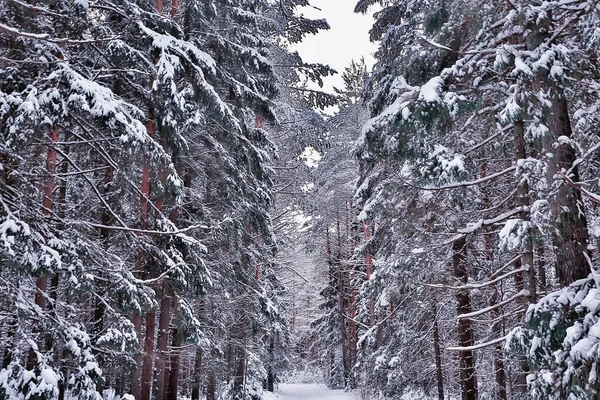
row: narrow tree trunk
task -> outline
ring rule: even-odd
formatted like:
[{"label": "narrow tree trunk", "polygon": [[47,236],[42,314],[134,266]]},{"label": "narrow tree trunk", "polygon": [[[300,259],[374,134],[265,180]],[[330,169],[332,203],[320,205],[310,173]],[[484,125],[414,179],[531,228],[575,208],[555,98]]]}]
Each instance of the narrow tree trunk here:
[{"label": "narrow tree trunk", "polygon": [[[530,303],[535,303],[537,299],[537,295],[533,251],[532,228],[527,228],[525,234],[526,236],[522,242],[524,247],[521,251],[521,268],[528,269],[523,274],[523,281],[525,289],[527,292],[527,298]],[[514,122],[514,146],[515,158],[517,161],[526,159],[527,157],[525,138],[524,124],[522,120]],[[529,186],[527,180],[522,180],[518,185],[517,192],[518,204],[525,209],[519,214],[521,218],[525,223],[529,223],[529,213],[528,209],[530,205],[529,190]]]},{"label": "narrow tree trunk", "polygon": [[[367,244],[366,249],[365,261],[366,267],[366,279],[368,282],[371,278],[372,272],[372,257],[370,249],[371,246]],[[366,219],[363,223],[363,227],[364,237],[365,243],[368,243],[371,237],[371,234],[369,222]],[[369,326],[373,326],[375,322],[374,321],[374,302],[371,297],[369,300]]]},{"label": "narrow tree trunk", "polygon": [[155,371],[156,369],[156,377],[155,400],[162,400],[166,398],[165,387],[168,387],[167,372],[168,351],[169,327],[171,316],[171,304],[170,289],[167,283],[163,282],[163,297],[160,303],[160,310],[157,343],[157,353]]},{"label": "narrow tree trunk", "polygon": [[246,357],[245,338],[245,334],[242,342],[243,344],[238,345],[236,349],[237,360],[235,374],[234,378],[233,395],[233,400],[244,400],[246,365]]},{"label": "narrow tree trunk", "polygon": [[[502,344],[498,344],[493,348],[494,356],[494,374],[496,386],[496,398],[499,400],[507,400],[506,378],[504,362],[504,352]],[[501,316],[501,309],[496,308],[491,311],[490,315],[493,321],[491,330],[495,337],[499,337],[501,333],[500,327],[501,323],[499,319]],[[499,300],[499,294],[494,285],[493,289],[494,291],[490,299],[489,304],[491,306],[495,306]]]},{"label": "narrow tree trunk", "polygon": [[[140,225],[141,229],[148,229],[148,213],[149,209],[148,205],[150,190],[150,173],[147,160],[144,159],[142,169],[140,206],[141,210],[140,219]],[[142,356],[141,351],[133,357],[137,365],[133,372],[131,386],[131,393],[136,400],[142,399],[142,388],[143,384],[142,375]],[[142,331],[142,314],[134,313],[132,317],[132,322],[135,328],[140,347],[141,347]],[[144,265],[142,260],[145,258],[143,254],[139,254],[135,269],[140,274]],[[147,123],[147,128],[150,134],[154,135],[154,123],[150,114]]]},{"label": "narrow tree trunk", "polygon": [[[50,130],[48,137],[50,141],[50,146],[47,153],[46,168],[48,175],[43,191],[42,206],[42,214],[45,216],[51,216],[54,205],[55,178],[57,163],[57,153],[54,147],[58,141],[59,135],[59,129],[55,127]],[[41,311],[46,311],[46,298],[48,286],[48,276],[43,276],[36,279],[36,289],[34,297],[34,303]],[[37,363],[37,359],[36,352],[31,348],[29,354],[27,364],[27,369],[33,369]],[[33,334],[41,334],[41,328],[38,322],[33,329]]]},{"label": "narrow tree trunk", "polygon": [[[142,359],[142,355],[139,351],[134,357],[134,359],[136,366],[132,374],[132,378],[131,383],[130,392],[136,400],[141,400],[141,379]],[[132,316],[132,322],[135,328],[138,340],[141,340],[142,336],[141,323],[142,325],[142,318],[140,314],[136,313]]]},{"label": "narrow tree trunk", "polygon": [[[494,376],[496,385],[495,390],[497,400],[507,400],[506,383],[505,370],[503,356],[502,344],[494,346],[493,354],[494,358]],[[490,230],[486,229],[483,239],[485,258],[491,272],[495,270],[494,253],[494,245]],[[492,322],[491,331],[494,338],[502,336],[499,328],[503,320],[501,318],[501,309],[495,308],[490,311]],[[515,127],[515,148],[523,151],[516,156],[517,160],[524,158],[524,141],[522,145],[517,145],[517,136],[522,137],[517,134],[522,131],[523,126],[522,123],[517,127]],[[497,288],[494,284],[491,288],[493,291],[489,301],[489,306],[494,306],[498,303],[499,299]],[[484,207],[488,208],[492,206],[489,197],[488,191],[482,187]],[[487,173],[487,165],[483,165],[481,177],[485,177]],[[525,191],[523,199],[527,195],[527,191]],[[523,281],[521,274],[518,276]]]},{"label": "narrow tree trunk", "polygon": [[207,391],[206,396],[207,400],[215,400],[216,398],[216,375],[213,369],[209,372],[208,379]]},{"label": "narrow tree trunk", "polygon": [[340,329],[340,335],[342,354],[342,359],[344,387],[348,385],[350,362],[349,364],[348,349],[348,334],[346,326],[348,325],[345,317],[346,307],[346,302],[345,291],[347,290],[345,284],[346,279],[345,275],[345,271],[342,260],[341,227],[339,216],[337,217],[337,231],[338,251],[337,256],[338,276],[339,282],[338,280],[339,307]]},{"label": "narrow tree trunk", "polygon": [[170,356],[170,368],[168,384],[168,400],[177,400],[178,396],[178,384],[180,367],[181,359],[181,351],[180,347],[183,345],[184,339],[184,333],[182,329],[176,328],[173,332],[173,349]]},{"label": "narrow tree trunk", "polygon": [[[528,371],[527,365],[522,361],[516,364],[517,366],[513,376],[513,384],[511,388],[512,395],[520,396],[524,396],[527,387],[526,378]],[[516,274],[514,277],[514,282],[516,290],[520,293],[525,287],[525,283],[523,274]],[[527,303],[526,299],[522,298],[518,300],[518,306],[522,309],[515,315],[522,321]],[[514,269],[517,270],[521,269],[521,259],[517,259],[514,264]]]},{"label": "narrow tree trunk", "polygon": [[201,377],[202,379],[202,373],[201,375],[203,360],[203,353],[201,347],[197,346],[195,354],[195,358],[193,376],[193,383],[191,396],[191,400],[199,400],[200,398],[202,382]]},{"label": "narrow tree trunk", "polygon": [[546,273],[546,269],[545,250],[543,244],[537,247],[536,251],[538,267],[539,283],[539,288],[541,292],[541,295],[545,296],[548,292],[547,280]]},{"label": "narrow tree trunk", "polygon": [[150,400],[152,391],[152,380],[153,376],[152,372],[154,356],[155,328],[155,312],[154,310],[145,315],[145,341],[142,372],[141,383],[141,400]]},{"label": "narrow tree trunk", "polygon": [[[521,257],[517,267],[527,270],[521,274],[521,280],[517,285],[519,291],[525,290],[527,294],[525,298],[518,301],[518,305],[526,310],[528,303],[535,303],[537,299],[537,288],[534,265],[532,228],[527,228],[525,232],[525,236],[522,241]],[[527,159],[524,124],[522,120],[514,122],[513,133],[514,131],[514,151],[516,161]],[[520,213],[520,217],[526,224],[530,221],[528,209],[530,205],[529,186],[527,180],[522,180],[518,182],[517,193],[517,204],[525,209]],[[519,361],[520,367],[516,373],[515,392],[523,394],[526,392],[526,379],[529,369],[524,360]],[[501,352],[496,345],[495,352],[495,365],[497,369],[500,367]],[[501,371],[496,370],[496,381],[505,381],[503,365]],[[500,387],[499,398],[506,399],[506,391],[505,387]],[[496,311],[491,314],[493,318],[499,316],[498,310],[493,310]]]},{"label": "narrow tree trunk", "polygon": [[[461,388],[462,400],[476,400],[478,391],[474,355],[472,350],[466,350],[459,353],[460,370],[461,380]],[[465,238],[460,238],[453,242],[453,265],[455,278],[463,285],[467,284],[468,280],[468,273],[466,265],[466,242]],[[474,345],[474,340],[472,327],[470,319],[463,318],[458,321],[459,347],[470,347]],[[472,310],[470,298],[468,290],[463,289],[457,291],[458,315],[463,314],[470,313]]]},{"label": "narrow tree trunk", "polygon": [[270,392],[274,392],[275,380],[274,361],[275,339],[274,337],[276,332],[272,331],[270,336],[269,351],[269,358],[270,358],[268,367],[267,376],[267,390]]},{"label": "narrow tree trunk", "polygon": [[444,400],[443,376],[442,363],[441,349],[438,323],[437,310],[435,303],[434,302],[432,306],[433,316],[433,339],[435,358],[435,362],[437,383],[438,399],[440,400]]}]

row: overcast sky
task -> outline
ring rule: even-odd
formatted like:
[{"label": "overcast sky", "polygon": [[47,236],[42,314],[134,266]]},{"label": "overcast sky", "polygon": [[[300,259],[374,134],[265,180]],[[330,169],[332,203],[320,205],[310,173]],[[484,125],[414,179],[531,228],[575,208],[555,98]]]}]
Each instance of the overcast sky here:
[{"label": "overcast sky", "polygon": [[[306,17],[316,19],[325,17],[332,29],[323,31],[316,35],[309,36],[301,43],[293,46],[293,49],[298,51],[305,62],[328,64],[340,73],[348,66],[353,59],[357,60],[364,56],[365,60],[370,69],[374,61],[372,54],[376,51],[376,44],[370,43],[368,33],[373,23],[372,15],[355,14],[353,10],[357,0],[311,0],[311,4],[318,9],[310,7],[304,7],[299,11]],[[333,86],[343,88],[342,79],[339,75],[326,80],[325,89],[331,91]]]}]

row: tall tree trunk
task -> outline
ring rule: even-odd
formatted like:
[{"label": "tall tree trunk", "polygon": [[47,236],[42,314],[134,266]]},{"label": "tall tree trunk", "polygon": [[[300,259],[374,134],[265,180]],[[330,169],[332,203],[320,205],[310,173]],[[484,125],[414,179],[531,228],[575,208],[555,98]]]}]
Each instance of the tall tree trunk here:
[{"label": "tall tree trunk", "polygon": [[[140,350],[135,354],[134,359],[136,366],[132,374],[131,384],[130,388],[130,392],[136,400],[141,400],[141,380],[142,358],[142,354]],[[142,331],[141,327],[142,323],[142,317],[139,313],[134,313],[132,317],[132,322],[134,326],[138,340],[141,340],[142,336]]]},{"label": "tall tree trunk", "polygon": [[274,361],[275,339],[275,333],[273,329],[270,336],[269,351],[269,362],[267,374],[267,391],[274,392],[275,380]]},{"label": "tall tree trunk", "polygon": [[[493,353],[494,375],[496,385],[495,390],[497,400],[507,400],[506,382],[505,369],[503,355],[503,344],[494,345]],[[492,236],[487,228],[483,238],[485,260],[489,266],[490,272],[495,270],[494,254],[495,248]],[[497,308],[493,308],[490,313],[492,318],[492,322],[491,331],[494,337],[500,337],[502,333],[499,328],[503,320],[501,318],[501,309]],[[519,132],[522,132],[523,125],[521,124],[515,127],[515,149],[519,149],[523,153],[519,153],[516,157],[517,160],[524,158],[525,151],[524,147],[524,140],[522,146],[517,144],[517,137]],[[490,288],[493,291],[489,301],[489,306],[496,306],[500,299],[496,286],[494,285]],[[486,187],[482,188],[484,206],[488,208],[492,206]],[[483,164],[482,169],[481,178],[487,176],[487,165]],[[526,196],[528,195],[526,190],[524,194],[519,192],[520,195]],[[524,279],[519,275],[521,281]],[[520,138],[524,138],[521,134]]]},{"label": "tall tree trunk", "polygon": [[169,327],[171,316],[171,290],[168,283],[163,281],[162,290],[163,288],[163,297],[160,303],[160,308],[159,323],[157,341],[157,354],[155,366],[156,374],[155,383],[156,381],[155,396],[155,400],[162,400],[166,398],[165,387],[168,387],[167,372],[168,350],[169,332]]},{"label": "tall tree trunk", "polygon": [[[526,378],[528,371],[527,365],[522,361],[516,364],[517,366],[513,376],[513,384],[511,387],[511,393],[516,394],[517,398],[521,398],[526,392],[527,385]],[[525,282],[523,274],[516,274],[514,277],[514,282],[516,290],[520,292],[525,289]],[[517,313],[518,320],[522,321],[525,312],[524,309],[527,305],[527,300],[522,298],[518,300],[519,307],[523,309]],[[514,264],[514,269],[517,270],[521,269],[521,260],[519,257]]]},{"label": "tall tree trunk", "polygon": [[[502,344],[498,344],[493,347],[494,359],[494,374],[496,386],[496,399],[501,400],[507,400],[506,378],[504,362],[504,350]],[[490,314],[493,321],[491,330],[495,337],[499,337],[501,333],[500,329],[502,321],[498,319],[501,317],[501,310],[495,307]],[[495,287],[493,287],[494,292],[489,301],[490,306],[493,306],[497,304],[499,300],[499,294]]]},{"label": "tall tree trunk", "polygon": [[145,339],[141,385],[141,400],[151,400],[153,374],[152,373],[154,357],[155,329],[155,312],[154,310],[145,315]]},{"label": "tall tree trunk", "polygon": [[[523,246],[518,267],[526,270],[522,274],[519,290],[525,290],[527,294],[525,299],[519,300],[518,304],[526,310],[528,303],[535,303],[537,299],[537,288],[533,252],[533,245],[532,230],[529,226],[525,232],[525,236],[522,241]],[[514,123],[513,131],[514,133],[514,151],[516,161],[527,159],[527,152],[525,138],[524,122],[520,120]],[[517,204],[525,209],[519,215],[523,223],[529,223],[530,218],[528,209],[530,205],[529,188],[528,182],[524,179],[518,182],[517,193]],[[526,393],[526,377],[529,371],[528,367],[524,360],[521,360],[519,369],[516,376],[515,392],[520,393]],[[506,389],[500,394],[501,398],[506,399]],[[496,359],[502,356],[495,349]],[[500,316],[496,309],[496,313],[492,313],[492,317]],[[497,379],[505,379],[502,377],[497,377]]]},{"label": "tall tree trunk", "polygon": [[348,346],[348,335],[346,327],[347,323],[345,315],[346,307],[346,302],[345,293],[346,289],[345,284],[345,273],[342,260],[342,256],[341,237],[339,216],[337,222],[338,253],[336,262],[338,269],[338,284],[339,306],[340,334],[340,338],[341,344],[344,387],[348,385],[349,371]]},{"label": "tall tree trunk", "polygon": [[[556,274],[561,285],[567,286],[576,280],[588,277],[590,270],[586,257],[588,251],[589,235],[584,205],[580,191],[576,190],[565,183],[560,176],[562,172],[572,169],[571,179],[575,182],[579,182],[579,175],[578,168],[573,166],[576,156],[575,150],[568,140],[556,140],[561,137],[568,139],[572,137],[572,130],[568,108],[568,102],[563,91],[554,80],[549,77],[549,70],[540,70],[536,75],[533,86],[534,90],[541,94],[551,102],[549,106],[545,103],[541,104],[542,110],[542,122],[550,130],[542,139],[543,153],[549,155],[547,162],[547,168],[549,187],[553,189],[557,187],[556,193],[549,198],[554,226],[552,230],[554,251],[556,258]],[[551,12],[549,11],[545,18],[529,24],[527,28],[531,31],[527,36],[527,49],[534,51],[547,39],[553,30]]]},{"label": "tall tree trunk", "polygon": [[233,400],[243,400],[245,396],[246,361],[247,363],[245,332],[244,334],[242,328],[242,337],[240,343],[236,348],[236,367],[234,379],[233,392]]},{"label": "tall tree trunk", "polygon": [[[564,287],[575,281],[589,276],[590,269],[584,254],[588,252],[589,235],[586,216],[584,211],[585,207],[583,203],[581,193],[563,182],[558,190],[558,192],[551,200],[553,215],[556,225],[553,238],[556,257],[556,270],[559,281]],[[552,101],[552,109],[547,111],[546,120],[551,133],[556,137],[563,136],[570,138],[572,134],[567,101],[563,96]],[[552,147],[553,142],[549,137],[545,143],[546,152],[554,152],[554,156],[550,161],[548,170],[551,181],[560,171],[571,169],[576,158],[575,151],[571,144],[564,140],[557,148]],[[575,167],[571,178],[575,183],[579,181],[578,167]]]},{"label": "tall tree trunk", "polygon": [[[537,295],[533,251],[533,247],[532,228],[526,229],[526,236],[523,241],[524,246],[521,252],[521,267],[528,269],[523,274],[523,283],[528,293],[527,297],[530,303],[535,303]],[[517,161],[526,159],[527,157],[525,138],[524,124],[522,120],[514,122],[514,146],[515,158]],[[522,180],[518,185],[517,192],[518,204],[525,209],[519,215],[524,222],[529,223],[529,214],[528,209],[530,205],[529,186],[527,180]]]},{"label": "tall tree trunk", "polygon": [[[143,368],[142,364],[143,358],[141,350],[142,328],[142,315],[137,313],[133,313],[132,320],[139,342],[140,352],[134,356],[136,367],[133,372],[131,386],[131,394],[138,400],[142,399],[142,390],[143,380],[142,378]],[[148,160],[144,158],[142,168],[140,206],[141,210],[140,217],[140,229],[147,229],[149,221],[149,209],[148,205],[150,190],[150,172],[148,164]],[[149,117],[146,122],[146,126],[150,135],[154,135],[155,130],[152,112],[149,110]],[[139,254],[136,263],[135,271],[141,274],[144,264],[145,254]]]},{"label": "tall tree trunk", "polygon": [[206,398],[208,400],[215,400],[216,398],[216,376],[215,371],[211,369],[208,376],[208,380]]},{"label": "tall tree trunk", "polygon": [[[53,127],[47,136],[50,141],[50,146],[48,149],[46,161],[46,170],[48,174],[43,192],[42,205],[42,215],[49,216],[52,214],[54,203],[55,177],[57,165],[57,153],[54,147],[58,141],[59,135],[59,127]],[[34,303],[42,311],[46,311],[46,298],[48,286],[48,276],[43,276],[36,279],[36,289],[34,297]],[[36,352],[31,348],[29,354],[27,364],[27,369],[33,369],[37,363],[37,359]],[[33,329],[34,334],[41,334],[41,327],[38,321]]]},{"label": "tall tree trunk", "polygon": [[177,328],[173,332],[173,349],[170,355],[170,368],[168,384],[168,400],[177,400],[178,396],[178,385],[179,375],[181,360],[181,351],[180,347],[184,344],[184,333],[183,329]]},{"label": "tall tree trunk", "polygon": [[438,399],[440,400],[444,400],[443,375],[441,350],[439,330],[438,322],[437,309],[435,303],[432,303],[433,319],[433,339],[435,358],[435,363],[437,383]]},{"label": "tall tree trunk", "polygon": [[547,280],[546,273],[546,269],[545,250],[543,245],[541,245],[536,248],[536,255],[538,267],[539,283],[539,288],[541,292],[540,295],[545,296],[548,292]]},{"label": "tall tree trunk", "polygon": [[195,354],[193,377],[191,400],[198,400],[200,399],[202,383],[202,375],[201,373],[203,365],[203,352],[201,347],[197,346]]},{"label": "tall tree trunk", "polygon": [[[472,350],[466,350],[459,353],[460,370],[461,380],[461,390],[462,400],[476,400],[478,391],[474,354]],[[468,272],[466,264],[466,239],[463,237],[453,242],[453,266],[455,278],[463,285],[468,284]],[[470,347],[474,345],[473,331],[470,319],[464,317],[458,321],[459,347]],[[469,291],[465,289],[457,290],[458,315],[463,314],[470,313],[472,310]]]},{"label": "tall tree trunk", "polygon": [[[366,271],[366,280],[369,281],[371,277],[373,271],[372,267],[372,263],[371,246],[367,244],[365,249],[366,253],[365,257]],[[367,219],[363,223],[363,227],[364,237],[365,243],[368,243],[371,237],[371,228]],[[373,326],[375,322],[374,313],[374,301],[371,297],[369,300],[369,327]]]}]

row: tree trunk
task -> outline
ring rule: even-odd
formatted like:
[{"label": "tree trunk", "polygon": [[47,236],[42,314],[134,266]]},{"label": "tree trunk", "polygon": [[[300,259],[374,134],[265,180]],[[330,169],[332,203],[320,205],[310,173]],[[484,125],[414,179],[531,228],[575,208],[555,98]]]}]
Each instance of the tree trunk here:
[{"label": "tree trunk", "polygon": [[[504,352],[502,343],[494,346],[493,352],[494,354],[494,372],[496,387],[496,398],[499,400],[507,400],[506,378],[504,362]],[[495,337],[499,337],[501,333],[500,327],[502,321],[500,320],[501,314],[501,309],[496,308],[491,311],[490,315],[493,321],[491,330]],[[488,305],[493,306],[497,304],[499,300],[499,295],[495,285],[493,288],[494,291]]]},{"label": "tree trunk", "polygon": [[171,317],[171,304],[170,289],[167,282],[163,282],[163,297],[160,303],[160,310],[157,343],[157,353],[155,371],[156,369],[156,375],[155,400],[162,400],[166,398],[165,386],[168,388],[167,371],[169,330],[169,326]]},{"label": "tree trunk", "polygon": [[[54,207],[55,178],[57,163],[57,153],[54,147],[58,141],[59,135],[59,127],[54,127],[49,132],[48,137],[51,143],[47,153],[46,168],[48,175],[43,191],[42,206],[42,214],[45,216],[50,216]],[[41,311],[46,311],[46,299],[48,284],[48,276],[42,276],[36,280],[36,289],[34,297],[34,304],[39,307]],[[27,364],[27,369],[33,369],[37,364],[37,359],[36,352],[30,348]],[[33,328],[34,335],[41,334],[42,329],[38,321]],[[47,343],[47,335],[43,343]]]},{"label": "tree trunk", "polygon": [[[526,236],[522,242],[524,247],[521,251],[521,268],[528,269],[523,274],[523,279],[524,287],[527,292],[527,298],[530,303],[535,303],[537,299],[537,295],[533,251],[533,247],[532,228],[526,229]],[[522,120],[514,122],[514,146],[515,158],[517,161],[526,159],[527,157],[525,138],[524,124]],[[518,185],[517,191],[518,203],[521,207],[528,209],[530,205],[529,186],[527,180],[522,180]],[[529,223],[529,212],[524,210],[520,213],[520,217],[525,223]]]},{"label": "tree trunk", "polygon": [[441,350],[438,321],[437,312],[435,301],[432,305],[433,317],[433,339],[435,358],[435,362],[437,383],[438,399],[440,400],[444,400],[443,375],[442,365]]},{"label": "tree trunk", "polygon": [[191,400],[199,400],[200,398],[202,382],[201,378],[202,378],[201,372],[202,368],[203,360],[203,353],[201,347],[197,346],[195,354],[195,358],[193,376],[193,383],[191,396]]},{"label": "tree trunk", "polygon": [[[470,349],[459,353],[460,370],[461,380],[461,395],[462,400],[476,400],[478,391],[474,354]],[[463,237],[453,242],[453,266],[455,278],[463,285],[468,284],[468,273],[466,265],[466,239]],[[458,321],[459,347],[470,347],[474,345],[474,340],[472,327],[470,319],[463,318]],[[472,310],[470,298],[468,290],[462,289],[457,291],[458,315],[463,314],[470,313]]]},{"label": "tree trunk", "polygon": [[179,1],[177,0],[172,0],[171,7],[171,17],[174,19],[177,15],[179,5]]},{"label": "tree trunk", "polygon": [[[141,400],[141,379],[142,359],[142,355],[140,350],[134,357],[134,359],[136,366],[132,374],[132,378],[131,383],[130,392],[136,400]],[[142,322],[142,318],[140,314],[136,313],[132,316],[132,322],[135,328],[138,340],[141,340],[142,336],[141,326]]]},{"label": "tree trunk", "polygon": [[337,262],[338,272],[339,315],[340,321],[340,335],[342,354],[342,359],[344,387],[348,386],[349,372],[349,364],[348,341],[347,323],[345,315],[346,309],[346,298],[345,293],[346,289],[345,280],[346,280],[344,267],[342,262],[341,227],[340,221],[338,215],[337,222],[337,230],[338,250],[336,264]]},{"label": "tree trunk", "polygon": [[[506,381],[503,354],[503,344],[494,345],[493,352],[494,376],[496,385],[495,392],[497,400],[507,400]],[[491,272],[495,270],[494,253],[494,243],[489,229],[486,229],[483,239],[485,258]],[[500,329],[502,321],[500,308],[495,308],[490,311],[492,321],[491,331],[494,337],[500,337],[502,333]],[[515,152],[520,151],[516,156],[516,160],[523,159],[525,154],[524,141],[518,145],[517,142],[517,136],[523,140],[523,136],[518,134],[523,132],[523,125],[521,121],[521,124],[516,123],[515,130]],[[496,285],[492,285],[491,290],[493,291],[489,301],[489,306],[495,306],[500,300]],[[484,205],[487,209],[492,206],[489,197],[488,191],[482,187]],[[486,176],[487,166],[482,166],[482,178]],[[525,195],[521,198],[529,198],[526,190]],[[519,274],[519,279],[523,282],[523,278]],[[524,193],[518,192],[521,196]]]},{"label": "tree trunk", "polygon": [[177,400],[178,396],[178,384],[180,367],[181,359],[181,351],[180,347],[183,345],[184,339],[184,330],[177,328],[173,330],[173,349],[170,355],[170,368],[168,384],[168,395],[167,400]]},{"label": "tree trunk", "polygon": [[213,369],[209,373],[208,377],[208,381],[206,397],[207,400],[215,400],[216,398],[216,375]]},{"label": "tree trunk", "polygon": [[[556,258],[556,270],[559,281],[565,287],[576,280],[588,277],[590,269],[584,254],[588,252],[589,235],[584,205],[582,200],[581,193],[563,182],[561,182],[558,192],[551,200],[553,215],[556,225],[553,236]],[[563,136],[570,138],[572,134],[567,101],[564,97],[553,100],[552,109],[547,111],[546,120],[551,133],[556,137]],[[553,182],[555,176],[561,171],[570,169],[576,159],[575,151],[570,143],[564,142],[554,149],[551,142],[548,138],[545,148],[548,152],[554,152],[554,156],[550,161],[549,170],[549,176]],[[579,179],[578,167],[573,169],[572,180],[578,183]]]},{"label": "tree trunk", "polygon": [[245,396],[245,386],[246,364],[246,357],[245,338],[242,342],[243,344],[237,346],[236,350],[237,358],[236,369],[234,378],[233,395],[233,400],[243,400]]},{"label": "tree trunk", "polygon": [[536,254],[538,266],[539,284],[539,288],[541,292],[540,295],[545,296],[548,292],[547,280],[546,273],[546,269],[545,250],[543,245],[541,245],[536,248]]},{"label": "tree trunk", "polygon": [[272,331],[270,336],[269,353],[269,358],[270,358],[268,367],[267,376],[267,391],[274,392],[275,377],[274,366],[274,353],[275,345],[274,334],[276,333]]},{"label": "tree trunk", "polygon": [[145,335],[145,341],[142,372],[141,383],[141,400],[151,400],[153,374],[152,374],[154,355],[155,327],[155,312],[154,310],[145,315],[146,328]]},{"label": "tree trunk", "polygon": [[[372,257],[370,249],[371,246],[367,244],[365,249],[366,253],[365,257],[366,271],[366,279],[368,282],[371,278],[372,272]],[[371,297],[369,300],[369,327],[373,326],[375,322],[374,313],[374,302]],[[371,229],[368,221],[366,219],[363,224],[364,237],[365,243],[368,243],[371,237]]]},{"label": "tree trunk", "polygon": [[[549,154],[547,162],[548,183],[550,188],[555,189],[556,193],[549,198],[554,226],[552,230],[554,251],[556,258],[556,274],[561,285],[567,286],[576,280],[585,278],[589,275],[590,271],[586,258],[588,251],[589,235],[585,210],[580,191],[571,187],[562,180],[560,174],[571,169],[576,158],[575,150],[568,140],[559,140],[556,147],[557,139],[561,137],[568,139],[572,137],[572,131],[568,109],[568,102],[560,87],[548,75],[548,71],[540,70],[536,75],[533,86],[534,90],[545,95],[551,105],[541,104],[542,110],[542,123],[550,130],[542,139],[543,154]],[[547,18],[528,25],[530,32],[527,43],[528,50],[536,50],[548,37],[553,30],[551,12],[547,12]],[[578,167],[574,167],[569,178],[575,182],[579,181]]]}]

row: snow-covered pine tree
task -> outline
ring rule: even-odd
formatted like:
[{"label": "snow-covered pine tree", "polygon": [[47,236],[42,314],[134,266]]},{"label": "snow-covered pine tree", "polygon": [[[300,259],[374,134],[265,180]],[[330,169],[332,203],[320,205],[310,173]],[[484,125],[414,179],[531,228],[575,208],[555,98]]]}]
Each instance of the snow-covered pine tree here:
[{"label": "snow-covered pine tree", "polygon": [[[261,118],[274,120],[272,100],[277,91],[268,49],[287,28],[269,16],[280,6],[251,2],[173,2],[169,4],[126,1],[27,3],[13,0],[2,3],[0,20],[2,169],[1,198],[3,289],[3,310],[10,310],[1,327],[3,358],[0,383],[3,397],[51,399],[72,396],[83,399],[100,399],[104,389],[122,394],[131,391],[135,398],[177,398],[182,388],[178,366],[191,360],[181,349],[189,343],[207,356],[209,369],[230,332],[228,319],[238,311],[218,314],[220,305],[237,305],[250,328],[248,373],[254,389],[244,394],[258,397],[264,375],[262,365],[269,355],[274,330],[285,336],[286,326],[276,305],[283,289],[272,267],[274,246],[268,212],[271,181],[268,163],[272,148],[258,122]],[[212,373],[213,399],[217,389]],[[142,340],[146,359],[140,358]],[[235,30],[220,29],[231,23]]]},{"label": "snow-covered pine tree", "polygon": [[[470,266],[460,283],[449,285],[438,278],[433,286],[442,292],[468,290],[474,308],[484,307],[469,313],[459,309],[459,330],[465,330],[462,321],[487,314],[505,329],[520,323],[528,302],[535,302],[539,293],[551,286],[571,284],[574,279],[585,278],[593,265],[588,246],[587,219],[596,220],[595,213],[583,199],[595,201],[594,187],[587,187],[584,171],[596,169],[590,159],[597,145],[597,134],[579,130],[592,117],[588,105],[596,103],[595,95],[583,88],[595,85],[594,58],[589,56],[595,45],[588,29],[595,17],[586,1],[571,7],[555,3],[540,5],[511,1],[496,5],[484,5],[475,13],[469,11],[469,4],[459,2],[431,3],[396,2],[383,9],[373,32],[384,34],[371,96],[374,117],[364,128],[365,137],[359,153],[363,161],[363,190],[370,206],[381,216],[386,203],[398,195],[397,185],[417,189],[414,199],[419,200],[423,193],[434,193],[436,212],[456,235],[448,237],[446,243],[453,243],[453,256],[468,257]],[[563,363],[566,354],[579,354],[570,349],[591,346],[588,330],[595,324],[594,313],[575,315],[565,310],[583,310],[595,281],[589,277],[544,298],[536,308],[529,308],[525,328],[512,334],[509,344],[527,360],[516,358],[500,369],[498,351],[494,357],[496,387],[490,387],[487,379],[479,380],[479,394],[495,391],[500,398],[525,396],[525,372],[530,368],[528,396],[585,396],[594,391],[593,359],[581,359],[575,368],[559,367],[554,376],[547,373]],[[461,341],[456,349],[461,354],[494,345],[504,340],[493,327],[486,335],[490,340],[471,347],[473,340]],[[457,182],[430,181],[446,168],[462,165]],[[396,236],[388,238],[390,244],[405,241],[407,230],[395,228]],[[430,235],[438,233],[431,221],[419,230]],[[495,293],[488,308],[480,296],[487,291]],[[456,192],[472,199],[470,204],[457,201]],[[445,147],[437,147],[428,161],[427,150],[437,142]],[[398,212],[398,200],[389,202],[393,216]],[[461,392],[470,399],[474,393],[466,384]],[[490,236],[494,225],[500,225],[499,236]],[[419,236],[420,244],[440,242]],[[401,50],[411,51],[404,57],[396,57]],[[359,10],[374,2],[359,2]],[[385,184],[396,185],[385,192]],[[424,68],[414,68],[426,60]]]}]

